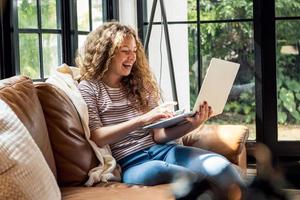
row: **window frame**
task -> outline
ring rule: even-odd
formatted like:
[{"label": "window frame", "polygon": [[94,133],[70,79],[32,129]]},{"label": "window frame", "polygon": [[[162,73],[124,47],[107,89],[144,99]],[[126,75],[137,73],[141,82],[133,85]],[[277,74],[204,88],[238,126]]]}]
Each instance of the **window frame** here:
[{"label": "window frame", "polygon": [[[71,0],[67,0],[61,1],[57,0],[61,15],[61,18],[57,18],[57,20],[61,20],[61,26],[60,30],[56,29],[41,29],[40,25],[41,15],[39,15],[40,9],[39,4],[41,0],[37,0],[38,25],[37,29],[19,29],[18,26],[17,0],[7,1],[2,8],[0,25],[1,37],[0,48],[1,46],[0,71],[0,75],[1,79],[8,78],[12,76],[20,74],[19,53],[19,33],[35,33],[39,34],[39,45],[40,59],[39,57],[41,79],[34,79],[44,81],[45,80],[43,72],[42,38],[40,34],[47,33],[57,33],[61,35],[62,45],[61,43],[62,51],[62,62],[70,65],[74,65],[78,39],[77,20],[76,4]],[[116,0],[111,1],[107,0],[102,0],[103,10],[103,21],[118,20],[118,1]],[[90,5],[92,0],[88,0]],[[88,32],[84,33],[88,35]]]},{"label": "window frame", "polygon": [[[200,24],[209,23],[216,23],[245,22],[249,21],[253,22],[254,40],[255,45],[254,48],[255,76],[255,93],[256,115],[256,141],[247,141],[247,148],[251,151],[254,144],[258,142],[266,144],[271,150],[275,158],[284,157],[300,157],[300,141],[278,141],[277,110],[276,57],[276,41],[275,24],[277,20],[299,20],[300,17],[275,17],[275,0],[267,1],[253,0],[253,19],[216,20],[205,21],[201,21],[199,15],[200,5],[199,0],[197,0],[197,21],[168,21],[168,24],[185,24],[192,23],[197,24],[197,46],[200,47]],[[146,6],[144,1],[137,1],[137,16],[139,35],[143,43],[145,39],[145,26],[149,24],[145,19],[147,19]],[[197,48],[197,59],[201,60],[200,48]],[[201,65],[198,61],[198,72],[201,72]],[[200,81],[198,83],[198,89],[201,85]],[[153,25],[161,23],[159,22],[154,22]]]},{"label": "window frame", "polygon": [[1,49],[1,56],[0,61],[1,59],[0,65],[1,79],[9,77],[15,75],[15,67],[13,58],[14,56],[12,49],[12,42],[11,25],[12,27],[11,20],[12,5],[11,1],[2,1],[1,6],[1,13],[0,11],[1,18],[0,23],[1,37],[1,41],[0,45]]},{"label": "window frame", "polygon": [[[39,62],[40,78],[34,80],[45,80],[44,73],[43,53],[42,36],[44,34],[58,34],[62,36],[62,27],[59,29],[48,29],[42,28],[42,22],[41,5],[40,7],[41,2],[40,0],[36,0],[37,6],[37,28],[19,28],[18,19],[18,9],[17,5],[18,1],[14,0],[13,3],[13,24],[14,30],[13,37],[14,55],[16,56],[15,63],[15,68],[16,74],[20,74],[20,68],[19,39],[19,35],[23,33],[36,34],[38,35],[38,40]],[[62,13],[63,11],[60,1],[57,1],[56,8],[57,12],[58,12]],[[60,18],[57,18],[57,23],[59,23]]]}]

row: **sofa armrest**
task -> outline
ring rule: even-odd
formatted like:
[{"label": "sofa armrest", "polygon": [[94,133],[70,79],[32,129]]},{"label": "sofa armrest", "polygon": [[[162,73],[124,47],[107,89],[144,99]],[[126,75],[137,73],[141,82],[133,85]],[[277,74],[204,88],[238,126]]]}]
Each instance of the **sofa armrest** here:
[{"label": "sofa armrest", "polygon": [[[218,153],[224,156],[229,160],[235,164],[240,165],[245,165],[245,143],[248,139],[249,131],[247,127],[242,125],[205,125],[200,128],[195,130],[188,134],[182,137],[182,141],[184,145],[188,146],[192,146],[201,148]],[[241,161],[241,157],[244,159]]]}]

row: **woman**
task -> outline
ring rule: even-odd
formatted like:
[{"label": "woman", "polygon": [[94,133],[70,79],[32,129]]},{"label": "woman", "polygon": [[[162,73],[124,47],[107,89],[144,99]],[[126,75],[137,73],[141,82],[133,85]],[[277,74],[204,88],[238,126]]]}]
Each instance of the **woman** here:
[{"label": "woman", "polygon": [[89,111],[91,138],[98,146],[109,144],[113,155],[122,168],[122,178],[123,182],[132,184],[153,185],[171,182],[175,175],[182,174],[192,177],[207,177],[224,188],[233,183],[242,184],[242,180],[236,170],[231,166],[230,162],[220,155],[197,148],[182,146],[172,141],[198,128],[211,116],[212,111],[206,102],[199,106],[199,110],[194,117],[187,118],[186,122],[177,126],[163,129],[144,130],[142,127],[154,121],[172,116],[172,114],[164,109],[159,109],[158,104],[160,97],[159,89],[151,72],[141,43],[133,29],[116,22],[110,22],[104,24],[89,34],[81,53],[76,57],[76,62],[81,71],[82,80],[79,85],[79,89],[88,106]]}]

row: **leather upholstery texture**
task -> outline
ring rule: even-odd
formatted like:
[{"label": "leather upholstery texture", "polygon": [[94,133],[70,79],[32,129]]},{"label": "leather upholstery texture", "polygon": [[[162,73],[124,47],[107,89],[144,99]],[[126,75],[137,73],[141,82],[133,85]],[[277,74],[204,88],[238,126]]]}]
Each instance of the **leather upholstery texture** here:
[{"label": "leather upholstery texture", "polygon": [[233,163],[239,166],[244,174],[246,173],[246,159],[245,143],[248,138],[249,134],[248,127],[241,125],[204,125],[199,129],[192,132],[182,137],[182,141],[184,145],[188,146],[192,146],[212,151],[220,154],[224,156]]},{"label": "leather upholstery texture", "polygon": [[56,162],[57,172],[57,178],[59,186],[75,186],[82,185],[88,180],[88,171],[98,165],[98,161],[94,152],[85,138],[84,132],[77,111],[69,98],[58,88],[52,85],[45,83],[34,84],[44,112],[45,117],[54,156]]},{"label": "leather upholstery texture", "polygon": [[187,135],[183,136],[182,140],[184,145],[197,147],[202,148],[216,152],[221,154],[228,158],[228,159],[234,163],[238,163],[238,156],[242,151],[243,145],[246,141],[248,137],[248,131],[247,127],[240,125],[203,125],[200,130],[194,131]]},{"label": "leather upholstery texture", "polygon": [[172,190],[170,184],[166,184],[154,186],[146,187],[148,186],[136,186],[138,185],[131,186],[120,183],[115,183],[105,184],[100,184],[95,187],[75,187],[61,188],[62,196],[64,200],[80,200],[84,199],[93,200],[101,200],[99,199],[108,200],[115,200],[119,199],[124,200],[172,200],[176,199],[172,195]]}]

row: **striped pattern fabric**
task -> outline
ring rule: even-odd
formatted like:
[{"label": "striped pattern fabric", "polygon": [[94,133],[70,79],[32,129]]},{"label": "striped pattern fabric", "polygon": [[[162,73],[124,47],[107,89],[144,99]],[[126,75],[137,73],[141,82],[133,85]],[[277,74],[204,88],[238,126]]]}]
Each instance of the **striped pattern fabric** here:
[{"label": "striped pattern fabric", "polygon": [[17,200],[21,199],[28,200],[56,200],[61,199],[61,194],[55,179],[41,152],[28,131],[8,105],[0,99],[0,200]]},{"label": "striped pattern fabric", "polygon": [[[107,126],[114,125],[124,122],[141,115],[142,113],[138,112],[131,104],[131,102],[127,99],[125,91],[121,88],[113,88],[109,87],[100,81],[87,81],[83,80],[85,81],[81,81],[78,87],[83,97],[86,102],[88,107],[89,117],[89,127],[91,131],[92,131],[103,126]],[[114,143],[110,145],[111,150],[114,157],[117,161],[135,152],[155,144],[153,140],[153,136],[149,130],[138,129],[130,133],[122,140],[118,142]],[[156,106],[153,102],[152,107]]]}]

